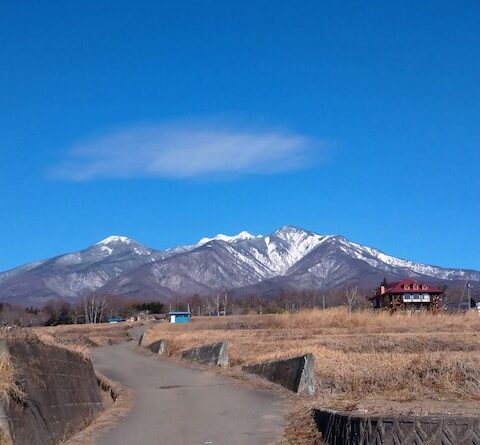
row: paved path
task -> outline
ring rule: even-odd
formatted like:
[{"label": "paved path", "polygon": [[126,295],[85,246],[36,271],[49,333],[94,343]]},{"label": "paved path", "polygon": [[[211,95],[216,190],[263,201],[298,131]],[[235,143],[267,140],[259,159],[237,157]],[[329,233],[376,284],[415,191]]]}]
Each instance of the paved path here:
[{"label": "paved path", "polygon": [[99,435],[95,441],[96,445],[264,445],[273,443],[281,435],[284,423],[284,407],[278,395],[272,393],[250,389],[232,379],[219,376],[207,371],[181,366],[167,359],[147,355],[134,349],[133,342],[119,345],[102,347],[93,352],[94,367],[110,378],[119,382],[133,390],[135,395],[134,405],[128,415],[110,430]]}]

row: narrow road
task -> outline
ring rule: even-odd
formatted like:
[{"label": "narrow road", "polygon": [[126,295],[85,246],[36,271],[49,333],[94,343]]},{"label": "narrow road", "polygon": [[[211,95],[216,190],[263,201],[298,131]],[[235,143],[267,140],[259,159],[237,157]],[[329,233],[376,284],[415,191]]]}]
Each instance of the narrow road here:
[{"label": "narrow road", "polygon": [[283,429],[285,412],[280,397],[276,394],[251,389],[232,379],[216,375],[212,372],[181,366],[167,359],[146,355],[134,349],[134,342],[119,345],[102,347],[93,351],[93,361],[95,368],[111,379],[116,380],[134,391],[135,399],[131,410],[121,421],[110,430],[100,434],[95,441],[96,445],[264,445],[270,444],[280,437]]}]

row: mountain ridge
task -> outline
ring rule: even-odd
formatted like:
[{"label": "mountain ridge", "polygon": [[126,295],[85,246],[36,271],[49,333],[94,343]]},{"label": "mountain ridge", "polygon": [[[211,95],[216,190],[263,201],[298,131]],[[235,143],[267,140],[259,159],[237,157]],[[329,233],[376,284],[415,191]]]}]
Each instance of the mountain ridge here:
[{"label": "mountain ridge", "polygon": [[323,235],[293,226],[284,226],[269,235],[252,235],[245,231],[233,236],[220,234],[211,238],[203,238],[197,243],[161,251],[146,246],[126,236],[112,235],[84,249],[28,264],[0,273],[0,300],[39,306],[54,297],[74,301],[91,293],[114,293],[127,297],[168,300],[176,295],[207,294],[220,289],[243,295],[251,292],[267,295],[286,290],[314,288],[321,289],[334,289],[356,284],[366,288],[373,287],[385,276],[392,280],[408,276],[421,280],[436,282],[459,283],[468,279],[480,287],[480,272],[474,270],[447,268],[424,264],[391,256],[378,249],[355,243],[340,235]]}]

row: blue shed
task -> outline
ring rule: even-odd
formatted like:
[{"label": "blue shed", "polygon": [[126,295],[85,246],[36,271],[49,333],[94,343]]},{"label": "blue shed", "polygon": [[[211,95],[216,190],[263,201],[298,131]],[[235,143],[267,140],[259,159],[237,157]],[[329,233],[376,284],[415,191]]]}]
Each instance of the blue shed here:
[{"label": "blue shed", "polygon": [[170,311],[168,314],[169,319],[170,323],[187,323],[190,321],[191,313],[192,312],[186,311]]}]

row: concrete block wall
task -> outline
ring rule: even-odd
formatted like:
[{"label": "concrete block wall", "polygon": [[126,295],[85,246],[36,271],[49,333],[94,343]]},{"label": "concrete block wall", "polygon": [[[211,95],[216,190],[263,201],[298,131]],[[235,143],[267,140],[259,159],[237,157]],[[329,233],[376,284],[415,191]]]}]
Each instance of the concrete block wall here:
[{"label": "concrete block wall", "polygon": [[211,344],[205,345],[187,350],[181,352],[181,357],[184,359],[207,365],[226,367],[228,366],[228,346],[226,342],[218,342]]},{"label": "concrete block wall", "polygon": [[88,425],[102,409],[102,405],[100,391],[91,361],[78,354],[63,348],[47,345],[34,338],[23,339],[15,338],[0,339],[0,349],[8,353],[14,362],[16,367],[18,384],[25,394],[25,399],[21,401],[10,398],[2,404],[0,419],[0,428],[3,428],[4,440],[6,444],[21,445],[53,445]]},{"label": "concrete block wall", "polygon": [[165,355],[167,350],[167,343],[164,339],[160,339],[148,345],[148,349],[152,352],[159,355]]},{"label": "concrete block wall", "polygon": [[454,416],[390,416],[354,414],[345,412],[318,409],[313,412],[315,420],[325,442],[330,445],[480,445],[480,417]]},{"label": "concrete block wall", "polygon": [[313,354],[308,354],[291,358],[264,362],[245,366],[241,369],[247,372],[259,375],[273,382],[281,385],[292,391],[300,394],[313,395],[315,391],[314,364],[314,358]]}]

